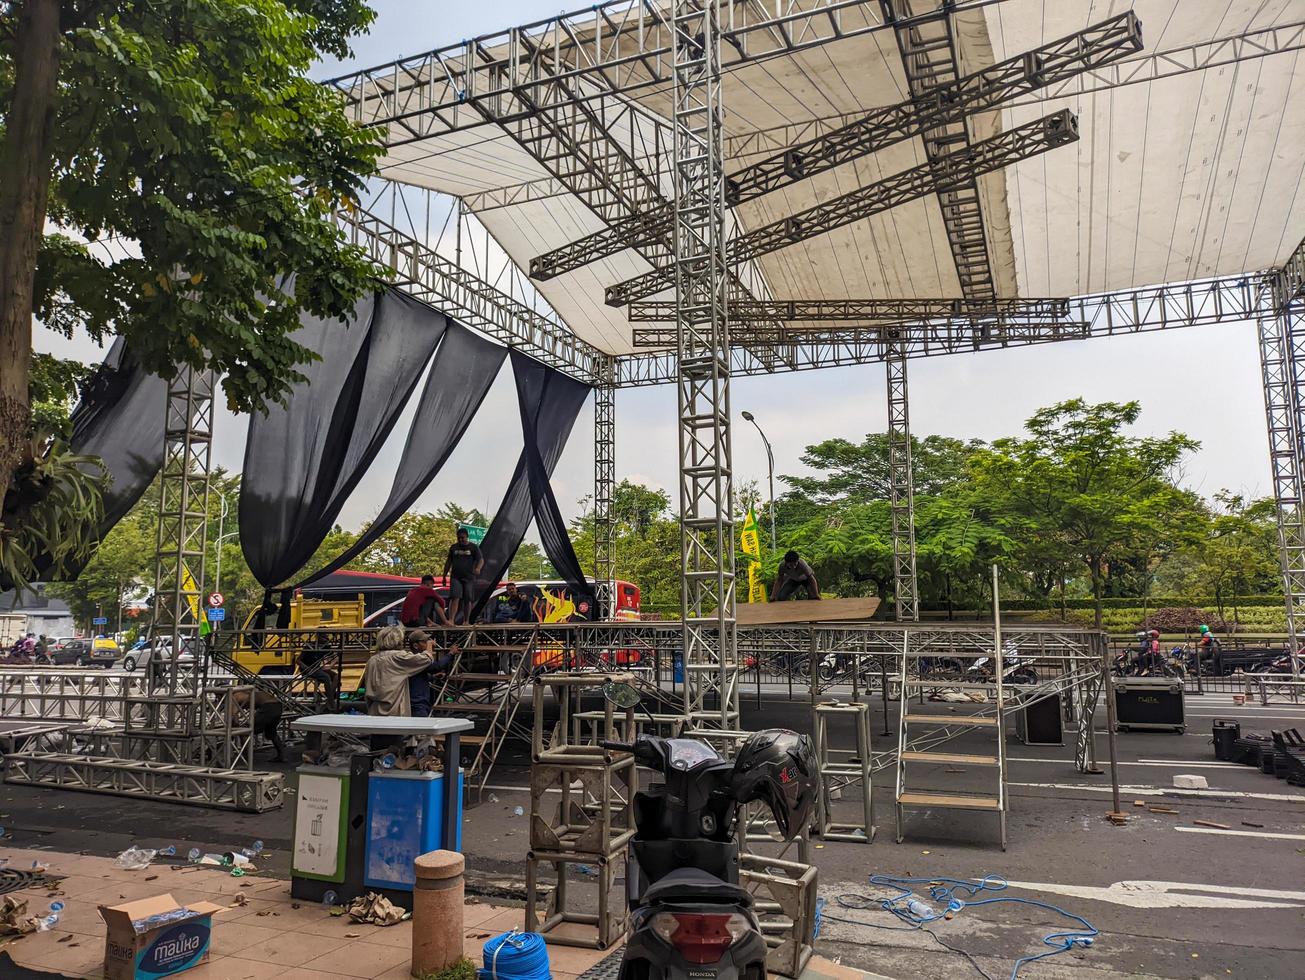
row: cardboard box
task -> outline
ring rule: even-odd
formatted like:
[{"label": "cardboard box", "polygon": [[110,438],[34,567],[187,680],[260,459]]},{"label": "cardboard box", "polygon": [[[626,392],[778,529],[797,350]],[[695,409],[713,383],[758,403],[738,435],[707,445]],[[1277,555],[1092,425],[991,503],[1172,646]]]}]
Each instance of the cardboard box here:
[{"label": "cardboard box", "polygon": [[225,907],[204,901],[181,907],[169,893],[111,906],[99,905],[99,912],[107,927],[104,973],[106,980],[153,980],[182,972],[208,959],[213,915]]}]

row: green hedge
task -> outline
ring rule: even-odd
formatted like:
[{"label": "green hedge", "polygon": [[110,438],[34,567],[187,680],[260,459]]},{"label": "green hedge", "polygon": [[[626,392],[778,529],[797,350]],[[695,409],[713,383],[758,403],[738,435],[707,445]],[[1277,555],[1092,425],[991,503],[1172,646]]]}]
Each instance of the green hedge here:
[{"label": "green hedge", "polygon": [[[1216,608],[1216,600],[1212,597],[1153,596],[1148,598],[1145,605],[1148,610],[1166,607],[1183,607]],[[1062,607],[1058,597],[1047,600],[1022,600],[1001,598],[1002,609],[1017,611],[1058,610]],[[1223,600],[1225,609],[1230,610],[1235,603],[1239,610],[1251,607],[1284,607],[1283,596],[1266,596],[1260,595]],[[1143,603],[1140,597],[1126,598],[1106,598],[1102,600],[1103,610],[1120,609],[1142,609]],[[1068,610],[1093,610],[1095,606],[1093,599],[1089,598],[1068,598],[1063,605]],[[936,604],[928,604],[927,608],[934,609]]]}]

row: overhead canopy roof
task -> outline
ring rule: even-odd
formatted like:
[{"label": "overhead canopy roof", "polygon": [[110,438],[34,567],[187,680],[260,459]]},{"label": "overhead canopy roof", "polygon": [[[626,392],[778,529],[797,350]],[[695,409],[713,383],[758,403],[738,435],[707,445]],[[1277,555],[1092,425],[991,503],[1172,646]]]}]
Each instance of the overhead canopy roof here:
[{"label": "overhead canopy roof", "polygon": [[[1090,0],[1000,0],[965,4],[952,20],[962,72],[979,70],[1132,9],[1141,20],[1144,50],[1123,63],[968,118],[970,138],[978,141],[1066,107],[1078,117],[1080,139],[979,179],[985,238],[998,297],[1070,296],[1254,271],[1281,265],[1305,234],[1305,62],[1301,55],[1305,4],[1299,0],[1148,0],[1106,5]],[[893,30],[868,31],[778,57],[739,64],[724,73],[727,174],[846,118],[910,98]],[[608,226],[582,199],[562,188],[507,127],[489,122],[416,138],[395,125],[382,172],[393,180],[461,196],[517,264]],[[828,299],[961,297],[962,293],[937,197],[932,195],[760,257],[743,277],[757,298]],[[629,249],[536,285],[574,333],[609,354],[632,350],[627,312],[604,304],[604,288],[649,270],[648,262]],[[927,161],[923,142],[913,138],[734,208],[734,224],[745,232]],[[670,195],[669,85],[663,81],[587,102],[611,121],[610,136]],[[843,34],[879,23],[879,3],[841,4]],[[735,4],[731,16],[745,17],[760,4]],[[364,95],[365,80],[356,82],[353,95]],[[641,112],[623,112],[628,97]]]}]

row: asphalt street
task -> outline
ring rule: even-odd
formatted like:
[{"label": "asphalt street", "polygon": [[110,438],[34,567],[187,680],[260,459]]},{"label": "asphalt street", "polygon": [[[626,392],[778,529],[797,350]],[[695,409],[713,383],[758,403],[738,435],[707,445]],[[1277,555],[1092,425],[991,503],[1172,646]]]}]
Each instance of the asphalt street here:
[{"label": "asphalt street", "polygon": [[[1214,718],[1235,718],[1245,731],[1305,725],[1305,705],[1235,706],[1227,693],[1187,697],[1187,733],[1139,732],[1117,736],[1123,808],[1131,818],[1122,828],[1104,819],[1111,806],[1109,775],[1075,774],[1071,732],[1065,746],[1027,746],[1009,737],[1009,845],[1001,851],[995,816],[965,811],[913,811],[903,844],[895,843],[892,768],[880,772],[873,781],[878,834],[873,843],[814,843],[811,851],[827,906],[818,950],[845,963],[893,977],[1008,976],[1017,958],[1047,951],[1042,937],[1076,923],[1050,912],[1011,902],[967,908],[926,932],[908,929],[878,905],[894,892],[870,885],[870,875],[976,880],[998,874],[1011,883],[1001,897],[1037,898],[1084,917],[1101,932],[1094,944],[1021,968],[1020,977],[1117,976],[1298,978],[1305,975],[1305,791],[1251,768],[1215,761],[1209,731]],[[288,875],[293,808],[262,814],[240,814],[154,802],[5,785],[0,788],[0,822],[11,845],[112,855],[133,844],[225,850],[264,840],[267,873]],[[464,843],[470,869],[518,879],[523,875],[527,842],[528,791],[528,771],[518,755],[496,768],[483,800],[471,799],[465,818]],[[780,697],[745,703],[745,727],[785,726],[808,730],[809,702]],[[872,700],[871,741],[876,752],[896,742],[896,704],[891,704],[887,738],[878,701]],[[948,772],[944,789],[980,788],[982,773]],[[1175,790],[1175,774],[1199,774],[1209,782],[1205,790]],[[980,736],[949,744],[948,751],[990,752]],[[1103,710],[1098,721],[1097,754],[1103,769],[1108,768]],[[851,746],[850,733],[834,731],[833,743]],[[1195,819],[1226,825],[1227,830],[1195,826]],[[1151,812],[1150,805],[1178,812]]]}]

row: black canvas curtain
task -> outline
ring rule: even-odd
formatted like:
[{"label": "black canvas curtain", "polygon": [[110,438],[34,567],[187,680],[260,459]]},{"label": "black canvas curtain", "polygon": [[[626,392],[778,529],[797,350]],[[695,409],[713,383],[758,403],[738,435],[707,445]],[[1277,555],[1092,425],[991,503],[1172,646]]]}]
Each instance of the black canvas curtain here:
[{"label": "black canvas curtain", "polygon": [[437,475],[464,435],[500,369],[507,352],[504,348],[451,321],[435,356],[386,503],[367,529],[351,547],[329,565],[297,585],[302,586],[316,581],[342,567],[365,550],[401,517]]},{"label": "black canvas curtain", "polygon": [[104,494],[104,514],[100,529],[101,538],[122,519],[143,494],[162,466],[164,453],[165,415],[168,382],[160,376],[145,371],[127,348],[125,341],[119,337],[113,343],[103,363],[96,371],[71,416],[72,428],[70,447],[74,453],[99,456],[111,481]]},{"label": "black canvas curtain", "polygon": [[299,369],[308,379],[291,389],[285,407],[277,406],[251,419],[246,445],[239,510],[242,548],[252,573],[267,589],[284,583],[310,559],[330,530],[345,501],[367,469],[394,426],[449,322],[443,314],[394,290],[385,290],[361,300],[347,329],[338,321],[305,317],[294,339],[320,355],[322,359]]},{"label": "black canvas curtain", "polygon": [[533,516],[536,521],[549,560],[573,589],[580,593],[589,592],[551,489],[550,479],[579,411],[591,390],[588,386],[513,350],[510,355],[516,382],[524,445],[507,491],[481,546],[485,564],[482,574],[483,587],[472,617],[478,616],[488,600],[493,585],[502,580]]}]

